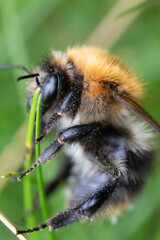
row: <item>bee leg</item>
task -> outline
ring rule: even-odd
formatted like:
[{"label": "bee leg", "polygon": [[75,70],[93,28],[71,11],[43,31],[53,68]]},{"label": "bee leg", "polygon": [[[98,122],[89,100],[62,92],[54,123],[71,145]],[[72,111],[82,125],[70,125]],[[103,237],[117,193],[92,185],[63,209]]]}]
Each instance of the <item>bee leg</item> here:
[{"label": "bee leg", "polygon": [[70,116],[75,116],[73,115],[77,112],[80,100],[81,90],[82,86],[80,81],[74,81],[74,83],[72,89],[69,93],[64,99],[62,103],[58,109],[57,108],[57,112],[52,115],[48,122],[44,127],[44,129],[40,137],[36,141],[36,143],[40,141],[47,136],[50,131],[52,130],[56,123],[64,114],[69,113]]},{"label": "bee leg", "polygon": [[46,137],[49,133],[54,127],[56,123],[62,116],[60,114],[54,113],[49,120],[47,124],[44,125],[44,128],[42,133],[40,137],[35,140],[35,143],[38,143],[39,142]]},{"label": "bee leg", "polygon": [[57,140],[55,140],[52,144],[48,145],[50,146],[46,148],[44,152],[40,155],[37,161],[33,163],[31,167],[17,177],[17,180],[20,181],[24,176],[29,174],[30,173],[35,170],[35,168],[41,164],[45,164],[47,162],[51,159],[55,157],[58,152],[59,152],[63,145],[62,143],[61,143]]},{"label": "bee leg", "polygon": [[49,219],[43,224],[42,224],[37,227],[30,229],[22,231],[20,230],[17,231],[17,234],[31,233],[32,232],[38,231],[47,227],[48,226],[50,231],[51,231],[65,227],[70,225],[76,222],[77,221],[85,219],[90,219],[94,216],[104,203],[107,203],[108,200],[114,191],[118,183],[118,178],[112,178],[111,180],[106,183],[96,191],[94,193],[90,193],[89,196],[85,196],[81,201],[77,202],[75,207],[64,210],[64,211],[57,214]]},{"label": "bee leg", "polygon": [[60,133],[58,140],[56,140],[48,146],[45,150],[39,157],[37,161],[28,169],[17,177],[18,182],[19,181],[26,175],[27,175],[32,172],[35,168],[41,164],[45,164],[46,163],[56,156],[57,154],[61,149],[64,143],[66,143],[70,144],[78,142],[85,138],[85,136],[92,132],[93,131],[98,131],[99,129],[98,125],[96,124],[87,124],[85,125],[80,125],[74,126],[65,130]]}]

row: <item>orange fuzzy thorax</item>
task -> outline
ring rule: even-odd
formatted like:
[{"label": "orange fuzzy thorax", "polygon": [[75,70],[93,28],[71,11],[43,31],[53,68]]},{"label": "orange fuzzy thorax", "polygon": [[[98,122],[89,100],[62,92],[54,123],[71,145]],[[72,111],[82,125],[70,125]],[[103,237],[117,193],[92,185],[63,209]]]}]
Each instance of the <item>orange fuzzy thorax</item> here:
[{"label": "orange fuzzy thorax", "polygon": [[79,47],[69,48],[67,52],[69,61],[73,62],[76,67],[78,73],[83,74],[84,78],[84,86],[89,85],[90,90],[86,92],[92,100],[98,97],[102,94],[107,94],[109,93],[108,89],[104,87],[104,82],[114,82],[118,83],[120,91],[127,93],[130,96],[137,99],[141,98],[142,94],[142,83],[140,83],[138,78],[122,63],[120,61],[117,57],[111,55],[106,51],[102,50],[98,48],[83,46],[85,47]]}]

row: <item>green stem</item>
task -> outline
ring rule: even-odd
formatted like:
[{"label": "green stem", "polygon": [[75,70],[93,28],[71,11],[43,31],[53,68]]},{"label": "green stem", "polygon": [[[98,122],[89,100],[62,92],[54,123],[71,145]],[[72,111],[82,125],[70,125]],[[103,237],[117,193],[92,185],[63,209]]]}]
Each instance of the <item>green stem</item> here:
[{"label": "green stem", "polygon": [[[49,217],[47,205],[44,189],[43,179],[41,166],[40,165],[37,169],[37,178],[39,190],[40,201],[41,203],[42,210],[44,221],[46,221]],[[41,96],[40,94],[38,101],[37,109],[36,124],[36,139],[40,137],[41,131]],[[36,146],[36,159],[38,159],[40,154],[40,143],[37,143]],[[51,240],[55,240],[56,238],[54,232],[47,232],[49,233],[49,237]]]},{"label": "green stem", "polygon": [[[32,162],[32,151],[33,135],[34,125],[36,112],[36,108],[38,99],[38,97],[40,90],[38,87],[34,95],[30,113],[28,126],[26,142],[26,150],[27,152],[25,164],[25,170],[29,168],[31,166]],[[24,194],[24,207],[26,212],[33,208],[33,201],[32,186],[30,176],[28,176],[23,180],[24,188],[23,186],[24,191],[23,196]],[[31,228],[34,226],[36,226],[36,221],[34,216],[32,215],[27,218],[27,223],[26,221],[27,228]],[[34,239],[38,239],[38,238],[35,233],[34,235]],[[33,239],[32,235],[31,238]]]}]

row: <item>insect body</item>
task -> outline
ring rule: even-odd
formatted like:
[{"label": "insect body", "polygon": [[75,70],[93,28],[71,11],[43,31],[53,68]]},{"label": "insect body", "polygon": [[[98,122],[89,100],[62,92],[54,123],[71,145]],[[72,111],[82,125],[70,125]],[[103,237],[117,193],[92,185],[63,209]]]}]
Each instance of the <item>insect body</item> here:
[{"label": "insect body", "polygon": [[42,95],[42,103],[43,119],[45,126],[41,136],[37,141],[39,141],[43,138],[55,127],[60,130],[59,137],[42,153],[37,161],[25,172],[18,177],[19,181],[27,174],[34,170],[40,163],[44,164],[50,160],[66,145],[66,151],[72,163],[67,171],[68,171],[70,186],[69,208],[46,221],[46,222],[38,227],[24,231],[18,231],[18,233],[32,232],[49,226],[51,231],[63,227],[67,226],[81,219],[90,219],[95,218],[104,213],[110,216],[118,214],[125,208],[141,189],[147,177],[151,170],[153,158],[152,134],[147,128],[144,122],[138,120],[131,112],[140,117],[160,134],[160,125],[135,102],[142,97],[143,90],[143,86],[135,75],[129,71],[127,67],[116,58],[105,51],[97,48],[89,47],[79,47],[69,48],[66,53],[58,52],[53,51],[48,61],[36,69],[37,76],[35,73],[37,81],[33,81],[28,85],[29,99],[32,99],[35,89],[40,86]]}]

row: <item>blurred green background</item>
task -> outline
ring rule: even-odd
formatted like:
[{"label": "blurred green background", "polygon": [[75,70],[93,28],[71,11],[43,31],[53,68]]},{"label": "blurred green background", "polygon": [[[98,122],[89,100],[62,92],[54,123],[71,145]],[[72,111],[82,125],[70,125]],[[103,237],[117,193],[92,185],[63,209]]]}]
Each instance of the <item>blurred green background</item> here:
[{"label": "blurred green background", "polygon": [[[145,109],[160,122],[160,111],[159,107],[160,97],[160,0],[145,1],[135,0],[131,1],[123,0],[95,0],[91,1],[81,0],[20,0],[0,0],[0,64],[5,64],[24,65],[30,70],[34,66],[39,64],[43,58],[47,56],[51,49],[59,49],[64,50],[69,46],[76,44],[89,44],[100,45],[121,58],[134,71],[146,82],[145,91],[146,96],[142,103]],[[134,207],[132,211],[127,211],[120,216],[117,223],[113,225],[107,218],[105,221],[93,223],[77,223],[68,228],[57,231],[56,234],[58,240],[86,239],[101,240],[105,239],[109,240],[156,239],[160,239],[160,186],[159,137],[155,133],[156,160],[153,171],[143,191],[134,203]],[[20,166],[23,157],[26,126],[27,121],[26,112],[26,101],[25,82],[16,83],[16,78],[24,74],[19,70],[0,70],[0,171],[1,174],[15,170]],[[24,212],[23,208],[22,189],[22,183],[19,184],[0,179],[0,209],[16,226],[23,227],[21,219],[27,217]],[[65,208],[65,184],[51,196],[48,201],[51,216]],[[44,171],[45,183],[55,175],[61,161],[60,159],[56,159],[43,167]],[[18,239],[4,225],[0,222],[0,239]],[[38,219],[36,224],[42,223],[42,216],[38,208],[35,212]],[[39,239],[48,239],[47,230],[38,234]],[[114,28],[114,24],[119,21],[118,29]],[[105,32],[110,28],[110,33],[105,37]],[[49,143],[42,143],[44,148]],[[101,34],[99,34],[99,29],[101,29]],[[33,183],[35,189],[37,185]],[[117,35],[118,31],[122,34]],[[30,239],[29,234],[26,238]]]}]

